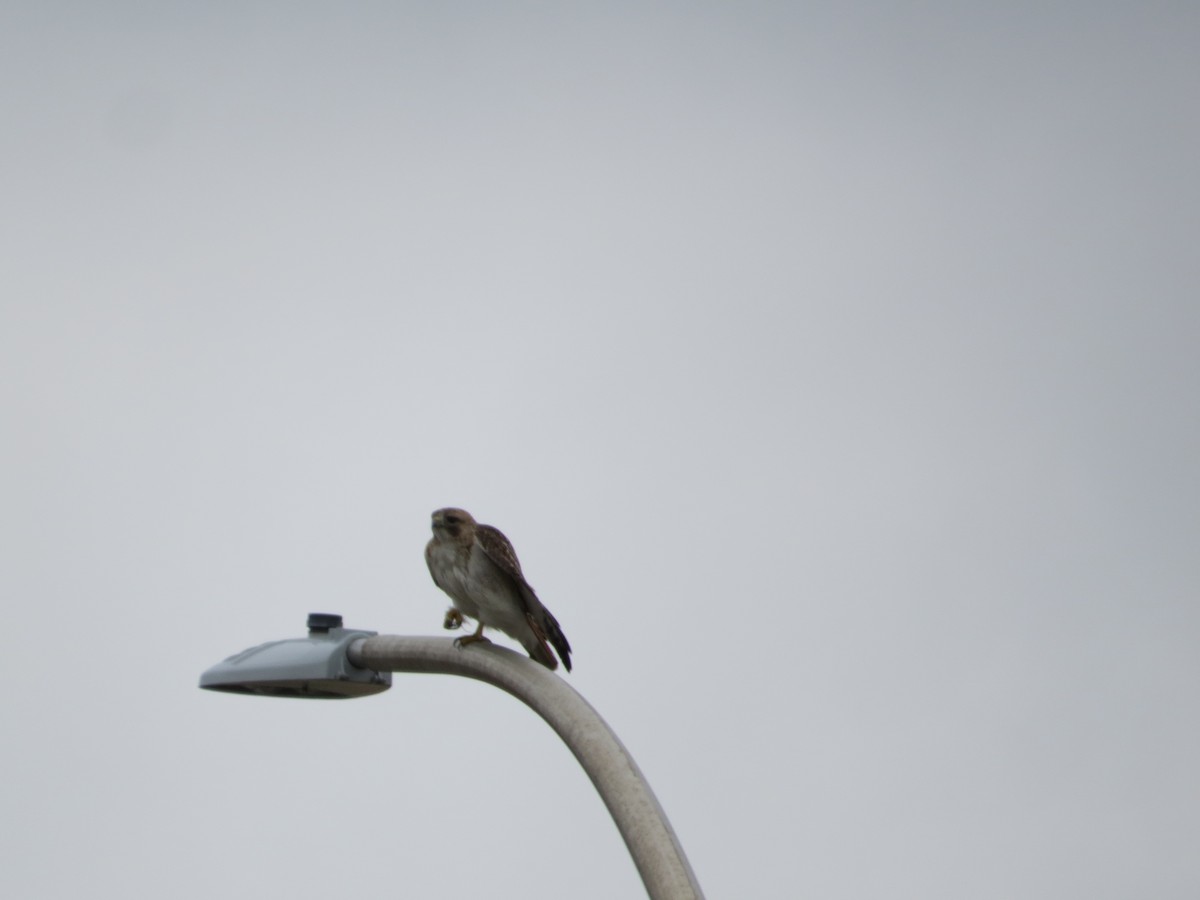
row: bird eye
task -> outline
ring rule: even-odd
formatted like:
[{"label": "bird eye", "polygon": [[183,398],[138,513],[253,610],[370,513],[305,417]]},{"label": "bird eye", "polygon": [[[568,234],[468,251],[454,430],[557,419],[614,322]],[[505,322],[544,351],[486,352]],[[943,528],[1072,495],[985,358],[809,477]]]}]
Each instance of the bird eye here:
[{"label": "bird eye", "polygon": [[454,515],[448,515],[444,518],[446,523],[452,525],[459,524],[461,521],[461,517]]}]

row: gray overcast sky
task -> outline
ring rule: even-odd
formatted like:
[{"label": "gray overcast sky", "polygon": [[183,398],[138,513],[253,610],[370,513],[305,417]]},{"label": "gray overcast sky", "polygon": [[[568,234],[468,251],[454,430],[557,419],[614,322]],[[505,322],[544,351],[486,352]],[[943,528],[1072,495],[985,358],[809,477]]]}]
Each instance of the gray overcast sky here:
[{"label": "gray overcast sky", "polygon": [[9,897],[329,898],[351,891],[417,897],[638,897],[641,884],[591,785],[547,727],[512,699],[477,683],[408,675],[384,696],[339,704],[273,702],[197,691],[202,669],[256,642],[301,634],[309,610],[342,612],[350,625],[395,633],[439,633],[445,603],[422,563],[430,510],[453,503],[504,529],[577,652],[571,681],[613,725],[649,776],[711,898],[1188,898],[1200,897],[1200,227],[1200,14],[1194,4],[1143,3],[63,4],[11,2],[0,13],[0,582],[9,630],[2,666],[0,892]]}]

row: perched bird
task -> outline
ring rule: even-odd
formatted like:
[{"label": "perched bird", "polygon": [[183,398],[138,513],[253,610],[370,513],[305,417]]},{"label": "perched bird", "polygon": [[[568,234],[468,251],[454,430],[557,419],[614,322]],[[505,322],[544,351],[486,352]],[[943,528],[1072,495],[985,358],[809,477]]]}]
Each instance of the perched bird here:
[{"label": "perched bird", "polygon": [[558,661],[548,645],[552,645],[567,670],[571,671],[570,646],[557,621],[541,602],[524,577],[514,549],[504,534],[492,526],[478,523],[463,509],[445,508],[432,513],[432,537],[425,549],[426,561],[434,583],[452,598],[454,604],[445,616],[444,627],[452,629],[462,626],[464,616],[475,619],[479,623],[475,633],[458,639],[460,646],[488,639],[483,636],[484,626],[496,628],[518,641],[533,659],[552,670],[557,668]]}]

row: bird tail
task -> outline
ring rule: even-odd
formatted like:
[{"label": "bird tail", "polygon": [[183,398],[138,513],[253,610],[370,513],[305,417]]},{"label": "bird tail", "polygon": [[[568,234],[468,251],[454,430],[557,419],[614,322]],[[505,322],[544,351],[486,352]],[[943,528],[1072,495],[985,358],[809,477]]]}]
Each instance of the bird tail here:
[{"label": "bird tail", "polygon": [[532,658],[553,670],[557,668],[557,660],[547,644],[553,645],[568,672],[572,669],[570,657],[571,649],[557,622],[551,613],[543,607],[540,617],[530,613],[525,614],[534,636],[533,646],[526,647]]},{"label": "bird tail", "polygon": [[557,668],[558,662],[548,643],[554,647],[568,672],[571,672],[570,647],[557,622],[551,614],[543,606],[541,620],[532,613],[526,612],[526,619],[533,633],[534,640],[525,647],[533,659],[552,670]]},{"label": "bird tail", "polygon": [[535,641],[532,646],[526,648],[529,653],[531,658],[551,670],[557,669],[558,665],[558,660],[544,641]]}]

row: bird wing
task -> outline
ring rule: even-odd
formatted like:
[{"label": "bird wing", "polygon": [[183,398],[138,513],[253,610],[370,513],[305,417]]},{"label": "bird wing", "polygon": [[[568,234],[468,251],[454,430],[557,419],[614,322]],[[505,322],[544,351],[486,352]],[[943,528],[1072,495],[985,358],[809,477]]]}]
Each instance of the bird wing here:
[{"label": "bird wing", "polygon": [[519,583],[524,583],[524,578],[519,561],[511,544],[504,534],[494,527],[489,525],[477,525],[475,537],[477,543],[491,561],[500,569]]},{"label": "bird wing", "polygon": [[524,578],[518,558],[511,543],[499,529],[489,525],[478,525],[476,531],[476,543],[485,554],[501,571],[512,579],[518,591],[524,614],[537,639],[543,643],[548,640],[562,659],[567,671],[571,671],[570,653],[571,649],[556,619],[541,602],[533,589]]}]

